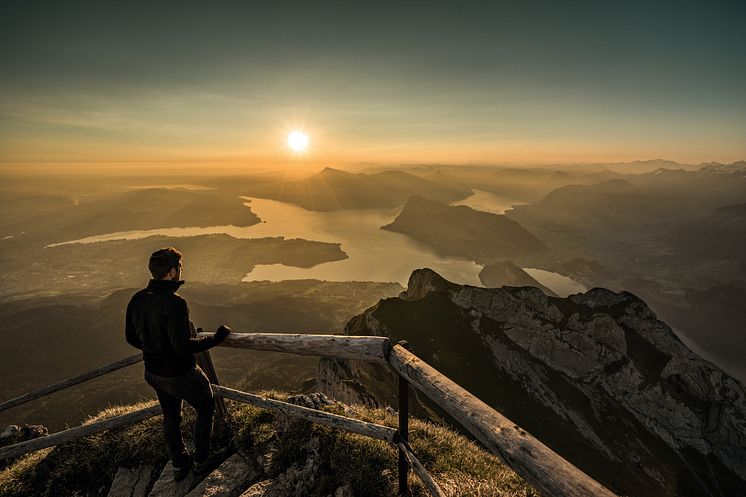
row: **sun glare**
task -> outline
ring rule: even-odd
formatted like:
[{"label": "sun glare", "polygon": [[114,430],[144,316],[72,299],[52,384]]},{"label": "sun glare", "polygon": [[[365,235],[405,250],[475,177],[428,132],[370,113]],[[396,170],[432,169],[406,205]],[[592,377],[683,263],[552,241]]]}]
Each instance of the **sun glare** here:
[{"label": "sun glare", "polygon": [[309,139],[308,135],[301,131],[295,130],[288,135],[287,142],[288,147],[295,152],[303,152],[307,150],[309,143]]}]

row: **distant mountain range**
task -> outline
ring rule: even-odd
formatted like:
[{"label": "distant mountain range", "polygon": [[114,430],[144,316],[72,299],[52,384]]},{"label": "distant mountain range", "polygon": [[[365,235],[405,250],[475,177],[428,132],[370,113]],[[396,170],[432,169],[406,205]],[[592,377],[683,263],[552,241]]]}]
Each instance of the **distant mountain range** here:
[{"label": "distant mountain range", "polygon": [[0,207],[0,229],[12,233],[22,232],[25,240],[32,240],[42,246],[47,244],[68,241],[95,235],[124,231],[177,227],[204,227],[224,225],[251,226],[261,221],[236,195],[227,195],[217,190],[195,190],[160,188],[145,188],[106,195],[87,195],[80,198],[63,197],[58,195],[18,194],[4,195],[5,200]]},{"label": "distant mountain range", "polygon": [[[386,298],[349,322],[344,332],[355,335],[384,335],[396,340],[406,340],[420,357],[500,411],[609,488],[622,495],[653,497],[677,495],[686,497],[746,495],[746,391],[744,385],[687,349],[666,324],[658,320],[643,301],[627,292],[617,293],[600,288],[565,298],[548,297],[535,287],[481,288],[452,284],[427,268],[412,272],[407,290],[397,298]],[[381,370],[362,363],[322,360],[318,376],[319,387],[329,389],[331,394],[370,404],[395,402],[392,387],[396,380]],[[347,389],[329,387],[346,380]],[[435,409],[424,398],[420,400],[425,409]]]},{"label": "distant mountain range", "polygon": [[309,210],[324,211],[401,207],[411,195],[423,195],[439,201],[450,202],[465,198],[473,193],[471,189],[452,176],[442,173],[436,173],[425,176],[419,176],[396,170],[388,170],[372,174],[359,173],[355,174],[326,166],[321,172],[304,179],[285,182],[258,183],[247,188],[247,195],[267,198],[298,205]]}]

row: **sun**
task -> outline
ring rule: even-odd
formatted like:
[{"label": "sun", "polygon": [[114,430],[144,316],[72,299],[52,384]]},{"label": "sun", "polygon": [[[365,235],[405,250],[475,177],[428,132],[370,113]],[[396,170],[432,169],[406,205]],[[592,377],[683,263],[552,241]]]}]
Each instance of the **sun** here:
[{"label": "sun", "polygon": [[307,134],[299,130],[295,130],[290,132],[287,138],[287,144],[290,149],[297,153],[303,152],[307,150],[309,143],[309,138]]}]

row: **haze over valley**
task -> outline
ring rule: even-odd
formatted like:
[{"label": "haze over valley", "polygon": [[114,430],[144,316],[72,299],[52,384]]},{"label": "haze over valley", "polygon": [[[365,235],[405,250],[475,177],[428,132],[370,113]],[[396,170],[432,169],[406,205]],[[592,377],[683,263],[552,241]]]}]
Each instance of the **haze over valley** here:
[{"label": "haze over valley", "polygon": [[[2,294],[5,301],[83,294],[97,299],[109,292],[141,286],[147,279],[146,256],[158,247],[175,245],[187,255],[185,277],[190,284],[250,285],[254,282],[310,279],[361,284],[366,281],[405,286],[411,270],[429,266],[453,282],[481,286],[534,285],[562,296],[598,286],[631,292],[641,297],[685,339],[737,377],[745,378],[738,358],[746,352],[742,336],[743,322],[734,305],[743,297],[746,278],[742,199],[746,198],[746,167],[743,163],[665,169],[652,162],[644,173],[610,172],[607,164],[587,165],[579,175],[567,166],[556,170],[494,167],[437,167],[351,173],[329,168],[293,182],[304,185],[305,198],[269,199],[286,184],[282,177],[197,177],[181,179],[195,186],[147,186],[147,177],[107,178],[108,191],[84,186],[95,179],[45,179],[8,175],[3,187],[2,248]],[[547,178],[562,178],[561,184],[536,201],[531,186],[543,192]],[[499,189],[493,178],[511,178]],[[346,199],[331,209],[331,199]],[[451,186],[443,197],[445,177]],[[498,265],[514,269],[496,271]]]}]

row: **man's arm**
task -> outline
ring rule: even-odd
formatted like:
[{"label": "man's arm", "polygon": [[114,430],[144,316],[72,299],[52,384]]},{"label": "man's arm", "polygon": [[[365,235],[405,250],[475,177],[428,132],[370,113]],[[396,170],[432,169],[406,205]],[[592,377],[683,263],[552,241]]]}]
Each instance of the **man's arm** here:
[{"label": "man's arm", "polygon": [[188,307],[185,300],[180,299],[176,301],[167,318],[167,330],[171,344],[177,354],[182,355],[187,355],[204,351],[221,343],[227,333],[219,331],[214,335],[210,337],[191,338]]},{"label": "man's arm", "polygon": [[134,347],[138,349],[142,349],[142,343],[139,337],[136,332],[135,326],[132,314],[132,301],[130,301],[127,307],[126,313],[125,332],[125,337],[128,343]]}]

